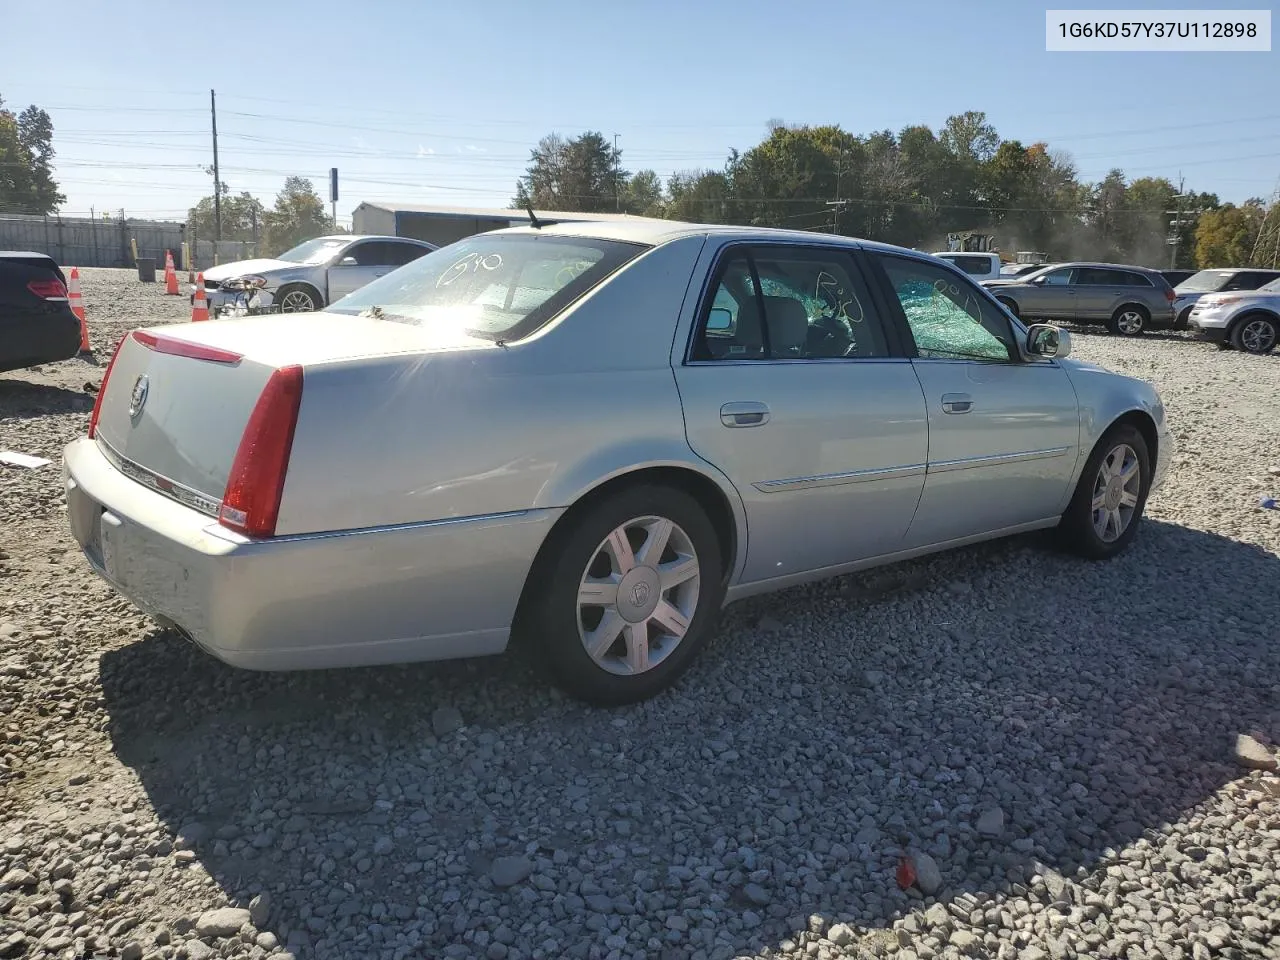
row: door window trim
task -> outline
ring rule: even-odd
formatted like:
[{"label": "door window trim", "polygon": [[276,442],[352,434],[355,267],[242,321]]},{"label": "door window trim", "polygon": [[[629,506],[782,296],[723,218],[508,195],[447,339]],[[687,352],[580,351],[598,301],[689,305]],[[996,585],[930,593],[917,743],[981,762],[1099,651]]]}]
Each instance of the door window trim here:
[{"label": "door window trim", "polygon": [[[809,241],[774,240],[744,240],[729,241],[720,247],[704,277],[682,357],[682,366],[723,366],[788,364],[871,363],[902,362],[910,360],[896,318],[889,312],[875,281],[868,273],[862,261],[861,248],[853,245],[816,243]],[[783,249],[789,252],[807,252],[831,259],[843,259],[851,279],[861,284],[870,301],[868,305],[874,312],[885,342],[886,357],[851,357],[777,358],[767,356],[757,359],[697,359],[694,355],[699,333],[704,328],[715,299],[726,263],[736,255],[746,252],[758,307],[761,312],[765,348],[768,344],[767,324],[763,324],[763,292],[757,273],[754,252]]]},{"label": "door window trim", "polygon": [[[972,281],[966,274],[949,264],[940,268],[938,258],[925,258],[904,250],[861,250],[861,257],[867,261],[865,272],[874,276],[874,282],[880,287],[882,296],[888,300],[890,312],[906,346],[906,355],[913,361],[1020,365],[1058,365],[1052,358],[1028,357],[1023,350],[1026,334],[1020,322],[1010,314],[988,289]],[[894,290],[882,262],[885,257],[918,263],[927,268],[948,270],[991,308],[1006,323],[1012,342],[1007,348],[1008,358],[1004,360],[970,357],[927,357],[921,356],[904,309]]]}]

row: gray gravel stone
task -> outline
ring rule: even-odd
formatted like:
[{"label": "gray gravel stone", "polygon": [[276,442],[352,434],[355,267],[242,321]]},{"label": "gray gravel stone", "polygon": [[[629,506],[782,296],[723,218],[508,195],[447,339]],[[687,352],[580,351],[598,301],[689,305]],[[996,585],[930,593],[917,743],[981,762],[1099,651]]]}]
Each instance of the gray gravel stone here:
[{"label": "gray gravel stone", "polygon": [[1240,764],[1249,768],[1267,771],[1277,770],[1278,762],[1275,753],[1250,735],[1241,734],[1236,737],[1235,755]]},{"label": "gray gravel stone", "polygon": [[223,938],[235,935],[245,924],[250,922],[250,911],[246,909],[226,907],[208,911],[200,915],[195,924],[195,931],[200,937]]},{"label": "gray gravel stone", "polygon": [[460,729],[463,725],[463,718],[460,710],[452,706],[443,706],[435,709],[432,715],[432,725],[435,736],[444,737]]},{"label": "gray gravel stone", "polygon": [[502,888],[512,887],[526,879],[533,872],[533,864],[527,857],[518,856],[514,857],[501,857],[494,860],[490,872],[491,879],[495,886]]},{"label": "gray gravel stone", "polygon": [[913,858],[916,872],[916,883],[922,893],[928,896],[932,896],[942,888],[943,882],[941,871],[933,857],[924,853],[916,853]]}]

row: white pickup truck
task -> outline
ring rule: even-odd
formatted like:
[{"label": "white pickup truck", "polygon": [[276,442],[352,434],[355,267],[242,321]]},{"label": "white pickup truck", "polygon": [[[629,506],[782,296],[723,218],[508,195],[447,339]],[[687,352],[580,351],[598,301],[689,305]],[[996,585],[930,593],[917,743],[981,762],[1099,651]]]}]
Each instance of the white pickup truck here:
[{"label": "white pickup truck", "polygon": [[931,255],[949,261],[978,282],[999,278],[1001,274],[1001,259],[997,252],[939,251]]}]

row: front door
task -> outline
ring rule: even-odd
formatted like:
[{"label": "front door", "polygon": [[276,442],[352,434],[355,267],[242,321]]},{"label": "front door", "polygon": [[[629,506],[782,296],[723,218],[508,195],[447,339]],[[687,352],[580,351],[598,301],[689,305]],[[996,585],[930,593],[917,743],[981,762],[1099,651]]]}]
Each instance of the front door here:
[{"label": "front door", "polygon": [[328,268],[329,303],[335,302],[342,297],[384,275],[392,270],[386,243],[374,240],[355,242],[343,252],[338,261]]},{"label": "front door", "polygon": [[874,260],[904,319],[919,355],[912,362],[926,399],[929,428],[928,470],[920,503],[906,538],[908,548],[941,543],[1058,516],[1065,507],[1079,446],[1079,415],[1075,391],[1064,369],[1052,360],[1023,361],[1014,341],[1015,329],[1005,314],[966,278],[940,265],[907,256],[876,254]]},{"label": "front door", "polygon": [[705,301],[699,305],[691,348],[675,369],[691,449],[725,473],[742,496],[747,516],[748,538],[743,583],[796,575],[898,550],[922,490],[928,441],[924,400],[916,375],[868,295],[867,286],[847,247],[758,244],[730,246],[721,253]]},{"label": "front door", "polygon": [[1035,283],[1026,283],[1026,289],[1018,294],[1018,301],[1022,317],[1063,321],[1073,321],[1077,315],[1077,289],[1072,283],[1074,270],[1070,268],[1061,268],[1040,276]]}]

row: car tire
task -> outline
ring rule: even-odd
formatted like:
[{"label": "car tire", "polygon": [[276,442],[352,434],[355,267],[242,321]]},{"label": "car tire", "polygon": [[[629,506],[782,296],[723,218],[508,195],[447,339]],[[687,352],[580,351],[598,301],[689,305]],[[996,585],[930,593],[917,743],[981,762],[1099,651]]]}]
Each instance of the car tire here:
[{"label": "car tire", "polygon": [[998,302],[1002,304],[1014,317],[1019,317],[1020,315],[1016,302],[1011,299],[1004,297],[997,297]]},{"label": "car tire", "polygon": [[1150,316],[1146,309],[1140,306],[1132,304],[1126,304],[1117,309],[1108,322],[1108,329],[1112,334],[1129,337],[1139,337],[1146,331],[1150,321]]},{"label": "car tire", "polygon": [[[615,706],[648,699],[673,683],[691,663],[712,632],[724,597],[723,559],[714,526],[699,503],[686,492],[665,486],[637,485],[584,508],[580,515],[567,517],[568,527],[542,550],[522,603],[520,633],[555,683],[573,697],[595,705]],[[665,548],[658,558],[644,556],[652,550],[665,531]],[[638,664],[641,646],[648,666]]]},{"label": "car tire", "polygon": [[1262,313],[1247,314],[1236,322],[1232,329],[1230,336],[1231,345],[1236,349],[1256,355],[1264,355],[1270,353],[1275,348],[1280,335],[1280,327],[1274,318]]},{"label": "car tire", "polygon": [[1174,330],[1183,330],[1188,329],[1190,313],[1194,307],[1186,307],[1176,315],[1174,326]]},{"label": "car tire", "polygon": [[[1058,530],[1062,544],[1072,552],[1089,559],[1102,560],[1116,555],[1126,549],[1136,535],[1144,510],[1151,483],[1150,452],[1142,433],[1131,424],[1121,423],[1108,430],[1095,446],[1081,474],[1071,501],[1061,519]],[[1125,479],[1125,473],[1131,464],[1138,469],[1133,479]]]},{"label": "car tire", "polygon": [[273,303],[279,304],[281,313],[308,312],[314,312],[322,307],[321,299],[317,291],[305,284],[288,284],[279,289],[273,299]]}]

